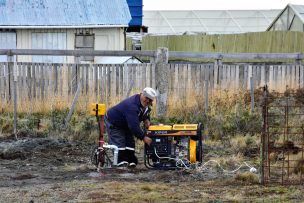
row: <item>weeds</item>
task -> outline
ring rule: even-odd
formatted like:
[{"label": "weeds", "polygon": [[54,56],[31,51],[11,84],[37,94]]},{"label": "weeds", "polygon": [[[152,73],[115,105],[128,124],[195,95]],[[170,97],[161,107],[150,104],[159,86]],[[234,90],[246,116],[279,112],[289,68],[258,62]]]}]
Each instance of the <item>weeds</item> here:
[{"label": "weeds", "polygon": [[188,106],[184,106],[178,102],[173,105],[169,104],[168,111],[168,117],[156,119],[152,120],[152,123],[178,124],[185,123],[203,123],[204,129],[208,129],[208,135],[213,139],[220,140],[227,136],[230,137],[239,134],[246,136],[247,134],[252,135],[259,134],[262,126],[262,118],[261,114],[258,109],[256,112],[252,113],[249,107],[246,102],[243,94],[230,93],[224,90],[224,93],[215,94],[211,97],[209,110],[206,114],[203,108],[201,108],[202,104],[198,104],[197,101],[192,101],[192,107],[190,102]]},{"label": "weeds", "polygon": [[[19,137],[28,136],[45,136],[50,135],[63,136],[67,136],[67,138],[91,142],[93,140],[97,138],[98,134],[98,126],[96,120],[96,118],[89,115],[85,112],[74,112],[70,122],[66,129],[65,124],[65,119],[67,115],[69,110],[67,109],[59,110],[61,109],[55,109],[45,114],[43,113],[34,113],[30,114],[24,113],[17,114],[18,119],[17,123],[18,135]],[[0,135],[4,136],[8,136],[12,133],[13,129],[13,115],[10,113],[5,113],[0,115]]]},{"label": "weeds", "polygon": [[[218,91],[211,94],[208,102],[209,106],[207,112],[205,112],[204,105],[204,98],[195,92],[189,92],[188,95],[193,95],[193,97],[183,100],[176,100],[172,98],[168,100],[167,116],[157,118],[155,105],[152,111],[152,124],[174,124],[197,123],[202,123],[203,133],[213,140],[229,140],[229,138],[236,136],[245,136],[248,142],[253,142],[246,136],[252,136],[260,134],[262,123],[262,116],[260,106],[263,94],[261,87],[255,91],[256,105],[255,111],[252,113],[250,107],[250,99],[248,91],[242,92]],[[65,119],[69,111],[69,108],[72,97],[66,100],[63,98],[55,98],[51,101],[45,101],[44,108],[39,107],[37,101],[33,101],[30,106],[24,106],[24,112],[18,108],[18,131],[26,133],[41,134],[45,135],[50,134],[68,134],[78,139],[90,139],[98,135],[98,125],[95,117],[89,115],[88,106],[91,102],[84,97],[80,97],[77,104],[71,119],[67,126],[65,124]],[[12,133],[13,129],[13,114],[7,110],[9,109],[6,105],[0,117],[0,134],[7,134]],[[110,106],[115,103],[119,102],[117,98],[107,98],[107,101],[112,102]],[[300,103],[302,96],[302,89],[297,92],[297,99]],[[245,143],[245,145],[250,145],[250,143]]]},{"label": "weeds", "polygon": [[256,174],[249,172],[245,172],[243,173],[237,174],[235,178],[237,180],[248,183],[255,184],[259,183],[259,178]]}]

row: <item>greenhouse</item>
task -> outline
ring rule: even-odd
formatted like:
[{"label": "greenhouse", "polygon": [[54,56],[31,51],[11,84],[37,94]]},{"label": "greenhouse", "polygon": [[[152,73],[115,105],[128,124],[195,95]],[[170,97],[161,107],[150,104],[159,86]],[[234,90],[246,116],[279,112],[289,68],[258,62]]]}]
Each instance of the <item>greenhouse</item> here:
[{"label": "greenhouse", "polygon": [[169,35],[192,34],[196,34],[200,33],[207,34],[231,34],[253,32],[257,32],[266,31],[266,30],[280,12],[282,10],[198,10],[170,11],[144,11],[143,24],[148,27],[148,33],[155,35]]},{"label": "greenhouse", "polygon": [[304,5],[296,5],[288,4],[279,14],[268,28],[267,30],[270,31],[304,31]]}]

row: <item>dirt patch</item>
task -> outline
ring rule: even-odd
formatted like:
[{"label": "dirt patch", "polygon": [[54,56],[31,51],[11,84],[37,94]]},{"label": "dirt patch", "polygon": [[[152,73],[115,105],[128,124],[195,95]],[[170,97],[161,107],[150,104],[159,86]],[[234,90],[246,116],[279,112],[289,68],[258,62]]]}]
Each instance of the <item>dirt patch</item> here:
[{"label": "dirt patch", "polygon": [[[138,154],[140,163],[136,169],[120,168],[103,169],[99,173],[90,162],[90,155],[92,146],[87,144],[70,142],[64,139],[44,138],[26,138],[17,141],[11,140],[2,140],[0,144],[0,202],[188,202],[253,201],[257,202],[266,200],[273,201],[300,201],[304,200],[303,186],[294,186],[286,188],[282,186],[276,186],[264,187],[255,182],[251,182],[239,174],[249,171],[245,168],[240,170],[236,173],[226,174],[215,165],[209,165],[207,170],[154,170],[148,169],[143,165],[142,154]],[[218,148],[206,147],[204,153],[207,158],[230,157],[229,153],[222,149],[220,154]]]}]

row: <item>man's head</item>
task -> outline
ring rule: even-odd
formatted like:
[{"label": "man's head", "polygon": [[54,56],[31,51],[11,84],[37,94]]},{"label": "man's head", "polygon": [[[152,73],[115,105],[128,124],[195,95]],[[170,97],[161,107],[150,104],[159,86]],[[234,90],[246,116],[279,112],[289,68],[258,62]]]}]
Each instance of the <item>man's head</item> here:
[{"label": "man's head", "polygon": [[155,99],[157,95],[156,91],[153,88],[147,87],[146,88],[145,87],[141,93],[140,101],[141,101],[142,106],[147,107],[145,106],[152,105],[153,100]]}]

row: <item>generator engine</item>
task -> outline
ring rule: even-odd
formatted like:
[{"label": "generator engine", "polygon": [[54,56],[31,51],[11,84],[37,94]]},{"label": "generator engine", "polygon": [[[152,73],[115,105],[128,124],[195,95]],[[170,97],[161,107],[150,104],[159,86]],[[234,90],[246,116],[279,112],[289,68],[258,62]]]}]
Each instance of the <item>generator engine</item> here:
[{"label": "generator engine", "polygon": [[173,169],[187,167],[194,163],[202,163],[202,143],[201,124],[177,124],[173,125],[151,125],[147,131],[147,134],[152,140],[151,146],[145,145],[144,161],[146,168],[163,169]]}]

